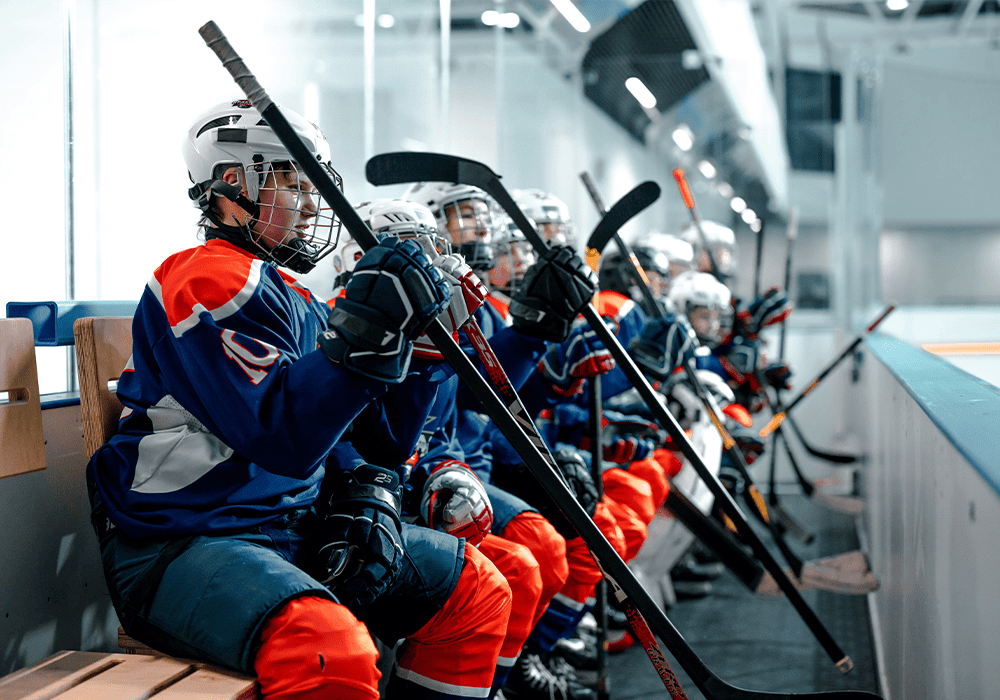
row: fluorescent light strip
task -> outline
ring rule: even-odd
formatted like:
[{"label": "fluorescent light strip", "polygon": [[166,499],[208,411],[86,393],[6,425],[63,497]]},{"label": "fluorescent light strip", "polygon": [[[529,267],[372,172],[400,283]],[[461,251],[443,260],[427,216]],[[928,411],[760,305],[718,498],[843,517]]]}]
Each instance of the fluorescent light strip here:
[{"label": "fluorescent light strip", "polygon": [[657,102],[655,97],[638,77],[630,77],[625,82],[625,86],[629,91],[644,108],[651,109],[655,107]]},{"label": "fluorescent light strip", "polygon": [[591,24],[575,5],[569,0],[551,0],[553,6],[557,9],[576,31],[583,33],[589,32]]}]

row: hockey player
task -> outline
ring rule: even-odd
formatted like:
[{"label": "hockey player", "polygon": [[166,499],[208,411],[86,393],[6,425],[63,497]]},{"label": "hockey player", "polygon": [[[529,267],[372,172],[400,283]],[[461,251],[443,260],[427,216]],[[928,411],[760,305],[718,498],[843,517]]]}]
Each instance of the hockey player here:
[{"label": "hockey player", "polygon": [[[481,463],[468,464],[480,455],[466,455],[458,439],[459,415],[456,407],[457,377],[442,384],[424,427],[425,438],[418,447],[408,485],[409,493],[403,513],[429,526],[466,538],[493,562],[509,581],[513,597],[512,613],[501,650],[492,691],[497,691],[514,667],[526,639],[555,593],[565,584],[567,573],[565,541],[546,519],[524,502],[488,483],[489,469],[483,471]],[[484,296],[467,280],[471,272],[447,267],[463,281],[455,287],[448,322],[457,331],[473,311],[490,334],[500,362],[514,383],[519,384],[537,362],[538,348],[544,349],[544,344],[507,326],[494,332],[495,313],[489,309],[476,312]],[[429,209],[419,203],[396,200],[378,200],[360,205],[357,211],[376,233],[419,239],[429,257],[449,248],[451,242],[439,235]],[[414,352],[416,356],[433,357],[434,348],[417,341]],[[473,302],[457,310],[455,299],[468,299],[471,291]],[[525,656],[517,670],[534,660]]]},{"label": "hockey player", "polygon": [[738,266],[738,251],[734,231],[730,228],[714,221],[700,221],[700,228],[693,223],[682,230],[678,237],[690,244],[694,250],[695,268],[701,272],[718,274],[719,280],[732,289],[735,285]]},{"label": "hockey player", "polygon": [[[691,245],[677,237],[655,232],[643,238],[642,242],[631,248],[644,272],[653,296],[664,306],[669,306],[666,294],[670,281],[682,272],[693,269],[694,255]],[[635,283],[630,270],[633,266],[631,261],[622,257],[621,251],[613,250],[601,256],[600,272],[601,289],[612,290],[630,298],[641,306],[647,315],[656,316],[655,310],[648,308],[646,299]],[[666,312],[673,310],[665,307]]]},{"label": "hockey player", "polygon": [[[94,454],[86,471],[108,590],[127,633],[163,652],[221,664],[256,676],[265,699],[378,698],[375,646],[359,616],[406,638],[387,697],[430,698],[482,697],[476,688],[489,686],[510,606],[510,589],[493,565],[464,542],[442,533],[416,537],[399,516],[400,479],[393,467],[409,454],[438,383],[429,366],[411,363],[412,343],[448,305],[450,291],[442,276],[413,242],[384,241],[359,259],[356,278],[333,313],[279,266],[303,273],[332,250],[340,226],[258,111],[243,99],[216,106],[197,118],[187,135],[183,154],[193,185],[189,193],[202,214],[206,243],[170,256],[155,270],[140,300],[133,324],[133,353],[117,389],[124,408],[118,434]],[[342,433],[350,426],[366,432],[379,448],[378,454],[344,470]],[[287,110],[288,121],[335,180],[326,141],[314,124]],[[464,660],[438,673],[432,657]],[[385,334],[374,340],[363,329],[376,324]],[[378,616],[407,611],[390,626]]]},{"label": "hockey player", "polygon": [[542,238],[551,245],[576,247],[578,243],[576,239],[576,229],[572,221],[568,207],[564,201],[552,194],[539,189],[519,189],[510,193],[518,207],[535,225]]}]

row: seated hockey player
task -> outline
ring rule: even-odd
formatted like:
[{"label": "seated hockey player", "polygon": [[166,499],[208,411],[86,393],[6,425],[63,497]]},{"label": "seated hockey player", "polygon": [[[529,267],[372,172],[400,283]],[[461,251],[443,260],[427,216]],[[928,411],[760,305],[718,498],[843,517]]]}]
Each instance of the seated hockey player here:
[{"label": "seated hockey player", "polygon": [[[565,542],[548,521],[524,502],[478,478],[457,439],[458,414],[455,405],[458,377],[453,377],[440,386],[437,399],[424,426],[424,437],[416,451],[403,513],[427,525],[467,538],[495,564],[511,585],[513,605],[494,679],[494,692],[503,684],[518,658],[526,638],[552,597],[563,585],[567,575]],[[451,246],[439,233],[429,209],[418,203],[400,200],[378,200],[360,205],[357,211],[376,233],[420,240],[429,258]],[[467,265],[446,265],[455,286],[447,323],[457,331],[471,314],[491,316],[490,310],[477,311],[485,294]],[[512,377],[525,376],[537,363],[537,353],[531,350],[533,339],[509,328],[502,328],[490,340],[499,340],[498,359]],[[415,343],[415,355],[434,359],[438,350],[421,338]],[[456,300],[465,305],[457,308]]]},{"label": "seated hockey player", "polygon": [[[141,297],[133,323],[133,353],[117,388],[124,408],[118,434],[96,452],[87,466],[88,489],[111,600],[127,633],[165,653],[217,663],[256,676],[264,699],[379,698],[375,645],[359,617],[401,583],[438,607],[412,634],[423,654],[462,658],[468,644],[477,643],[488,687],[510,605],[510,589],[493,565],[472,548],[445,534],[412,550],[399,518],[400,479],[394,470],[366,462],[349,471],[330,470],[326,463],[349,425],[366,431],[377,441],[386,433],[404,436],[394,445],[397,456],[415,440],[439,380],[410,361],[413,342],[448,305],[451,289],[415,244],[389,240],[368,251],[356,265],[367,274],[346,289],[342,306],[333,313],[280,267],[304,274],[334,247],[340,226],[304,174],[249,101],[240,100],[216,106],[197,118],[187,135],[183,154],[193,186],[188,192],[203,215],[204,244],[169,256],[154,272]],[[464,697],[478,678],[474,669],[454,676],[444,695],[439,684],[408,683],[388,697]],[[289,122],[335,181],[327,141],[312,123],[286,109]],[[387,349],[357,331],[372,322],[399,339]],[[414,570],[448,571],[450,576],[413,586]],[[356,552],[358,559],[330,555]],[[330,567],[350,562],[345,572]]]},{"label": "seated hockey player", "polygon": [[[671,280],[683,271],[694,269],[694,254],[691,245],[680,238],[653,231],[631,248],[644,272],[653,296],[660,302],[661,310],[672,311],[665,295]],[[657,315],[657,311],[648,307],[648,301],[635,283],[630,270],[632,264],[630,260],[623,258],[621,251],[613,249],[601,256],[600,267],[601,290],[613,290],[631,299],[642,307],[643,311],[651,317]]]},{"label": "seated hockey player", "polygon": [[576,247],[578,243],[576,239],[576,229],[567,206],[564,201],[552,194],[539,189],[517,189],[510,194],[520,210],[533,222],[542,238],[551,245]]},{"label": "seated hockey player", "polygon": [[[741,310],[741,299],[731,295],[729,315],[723,317],[722,338],[713,348],[711,361],[702,363],[722,375],[735,390],[739,403],[753,413],[759,412],[764,404],[760,379],[779,389],[790,388],[791,368],[784,362],[767,363],[759,333],[766,327],[783,321],[793,308],[785,293],[774,286]],[[735,286],[738,257],[738,250],[732,229],[710,221],[702,221],[701,229],[708,244],[707,248],[703,243],[697,227],[692,223],[681,232],[680,237],[693,245],[699,271],[714,275],[733,292]]]}]

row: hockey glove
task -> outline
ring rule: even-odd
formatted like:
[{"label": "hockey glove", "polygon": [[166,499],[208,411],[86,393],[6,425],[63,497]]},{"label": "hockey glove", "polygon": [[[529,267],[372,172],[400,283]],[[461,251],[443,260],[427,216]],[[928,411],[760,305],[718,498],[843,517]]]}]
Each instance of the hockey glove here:
[{"label": "hockey glove", "polygon": [[564,397],[574,396],[582,391],[585,379],[592,378],[609,371],[615,367],[615,362],[610,353],[598,339],[596,334],[585,321],[578,321],[573,324],[569,338],[562,343],[551,343],[538,366],[539,370],[554,393]]},{"label": "hockey glove", "polygon": [[656,443],[650,439],[633,436],[619,436],[612,439],[609,444],[603,445],[603,459],[621,465],[626,465],[634,461],[641,460],[651,455],[656,448]]},{"label": "hockey glove", "polygon": [[421,514],[428,526],[458,537],[464,537],[468,543],[477,546],[489,534],[493,520],[492,505],[484,486],[476,473],[465,463],[453,459],[443,461],[432,469],[424,486],[420,507]]},{"label": "hockey glove", "polygon": [[644,373],[662,382],[667,380],[676,369],[695,357],[694,352],[698,344],[693,329],[683,318],[672,313],[663,318],[654,318],[645,325],[640,335],[631,342],[629,351],[635,362]]},{"label": "hockey glove", "polygon": [[[451,288],[450,305],[439,317],[442,323],[458,342],[458,331],[484,302],[489,292],[461,255],[454,254],[433,256],[429,254],[433,266],[440,271]],[[442,361],[443,356],[426,335],[422,335],[414,343],[414,355],[419,358]]]},{"label": "hockey glove", "polygon": [[764,371],[765,380],[772,386],[779,390],[787,390],[791,389],[791,384],[790,379],[792,375],[791,369],[786,363],[780,362],[775,362],[769,364]]},{"label": "hockey glove", "polygon": [[339,474],[324,515],[325,535],[328,542],[320,548],[319,555],[322,582],[330,588],[346,606],[368,606],[393,583],[400,570],[404,555],[401,535],[400,504],[402,488],[397,472],[370,465],[364,465]]},{"label": "hockey glove", "polygon": [[[569,488],[590,518],[595,514],[599,498],[597,488],[590,470],[580,454],[569,448],[562,448],[554,451],[553,455],[558,469]],[[549,494],[530,473],[523,473],[521,478],[528,490],[524,495],[519,494],[524,500],[537,509],[564,538],[569,540],[580,536]],[[524,472],[528,472],[527,466],[523,464],[519,467]]]},{"label": "hockey glove", "polygon": [[553,246],[542,254],[539,261],[528,268],[511,301],[509,309],[513,327],[524,334],[554,342],[563,342],[569,335],[571,325],[581,311],[593,298],[597,290],[597,276],[571,248],[564,246]]},{"label": "hockey glove", "polygon": [[365,376],[391,383],[402,383],[408,370],[414,339],[420,336],[431,322],[447,308],[451,291],[441,272],[432,266],[415,241],[385,238],[358,261],[345,289],[345,297],[337,302],[328,319],[329,328],[318,337],[321,349],[329,359]]},{"label": "hockey glove", "polygon": [[[696,375],[705,391],[713,398],[720,409],[734,402],[734,393],[722,377],[710,370],[696,370]],[[704,408],[704,404],[694,390],[686,376],[678,374],[676,379],[669,384],[668,389],[670,396],[681,404],[687,413],[693,413]]]},{"label": "hockey glove", "polygon": [[793,306],[789,299],[777,287],[773,287],[760,297],[754,300],[750,305],[743,320],[749,338],[756,339],[762,329],[785,320],[792,310]]},{"label": "hockey glove", "polygon": [[757,431],[751,429],[739,427],[730,431],[731,436],[742,453],[747,464],[750,465],[764,452],[766,445],[764,440]]}]

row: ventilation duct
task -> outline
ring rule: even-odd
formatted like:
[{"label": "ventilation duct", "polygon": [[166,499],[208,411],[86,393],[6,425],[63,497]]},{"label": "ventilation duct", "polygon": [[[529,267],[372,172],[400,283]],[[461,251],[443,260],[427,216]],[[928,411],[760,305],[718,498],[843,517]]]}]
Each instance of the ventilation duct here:
[{"label": "ventilation duct", "polygon": [[[776,101],[769,82],[766,63],[747,0],[646,0],[624,15],[592,41],[581,63],[585,95],[637,140],[652,148],[662,148],[692,163],[704,157],[711,160],[719,172],[760,215],[769,208],[782,215],[787,205],[788,155]],[[632,76],[640,78],[658,102],[653,109],[643,108],[625,87],[625,81]],[[688,153],[677,153],[671,138],[673,130],[685,123],[694,134],[694,148]]]}]

